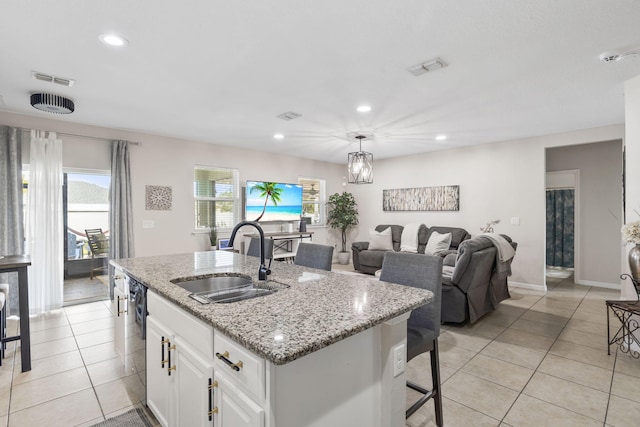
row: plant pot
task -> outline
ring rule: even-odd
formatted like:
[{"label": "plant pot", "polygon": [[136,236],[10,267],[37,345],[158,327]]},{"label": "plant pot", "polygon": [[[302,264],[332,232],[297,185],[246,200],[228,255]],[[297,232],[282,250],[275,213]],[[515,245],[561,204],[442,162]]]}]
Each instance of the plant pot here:
[{"label": "plant pot", "polygon": [[346,265],[349,264],[350,254],[349,252],[338,252],[338,256],[337,254],[338,259],[338,263],[342,265]]}]

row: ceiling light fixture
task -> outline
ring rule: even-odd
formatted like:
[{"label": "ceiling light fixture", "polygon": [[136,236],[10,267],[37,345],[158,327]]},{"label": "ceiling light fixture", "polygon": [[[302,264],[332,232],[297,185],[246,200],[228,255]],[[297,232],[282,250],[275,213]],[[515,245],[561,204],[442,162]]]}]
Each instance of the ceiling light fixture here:
[{"label": "ceiling light fixture", "polygon": [[128,45],[128,41],[124,38],[118,35],[114,34],[102,34],[100,35],[99,36],[99,40],[105,44],[112,46],[119,47],[123,47],[127,45]]},{"label": "ceiling light fixture", "polygon": [[30,102],[33,107],[40,110],[52,113],[61,114],[69,114],[74,112],[75,108],[74,102],[72,100],[62,96],[46,93],[33,93],[30,98]]},{"label": "ceiling light fixture", "polygon": [[274,139],[281,140],[284,138],[284,135],[279,133],[275,134],[273,136]]},{"label": "ceiling light fixture", "polygon": [[443,134],[440,134],[435,137],[436,140],[441,141],[446,140],[447,138],[447,136]]},{"label": "ceiling light fixture", "polygon": [[373,183],[373,157],[372,153],[362,151],[362,140],[368,138],[364,135],[356,135],[355,138],[359,140],[360,146],[360,151],[354,152],[348,154],[348,182],[356,184],[368,184]]},{"label": "ceiling light fixture", "polygon": [[371,107],[368,105],[362,105],[357,107],[357,111],[363,113],[371,111]]}]

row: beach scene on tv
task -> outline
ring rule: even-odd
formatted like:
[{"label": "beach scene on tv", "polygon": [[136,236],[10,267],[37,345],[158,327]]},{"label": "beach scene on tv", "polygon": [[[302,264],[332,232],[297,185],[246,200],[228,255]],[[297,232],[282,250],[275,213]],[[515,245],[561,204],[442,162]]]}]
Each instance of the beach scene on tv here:
[{"label": "beach scene on tv", "polygon": [[295,221],[300,220],[302,213],[302,186],[297,184],[280,183],[256,181],[247,181],[246,192],[246,198],[245,219],[249,221]]}]

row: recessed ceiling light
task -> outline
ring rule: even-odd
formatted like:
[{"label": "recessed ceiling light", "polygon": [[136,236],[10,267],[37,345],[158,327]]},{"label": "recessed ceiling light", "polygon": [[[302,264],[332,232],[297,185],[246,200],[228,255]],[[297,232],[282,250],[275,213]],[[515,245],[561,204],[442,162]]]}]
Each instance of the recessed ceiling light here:
[{"label": "recessed ceiling light", "polygon": [[368,105],[362,105],[357,107],[357,111],[362,113],[371,111],[371,107]]},{"label": "recessed ceiling light", "polygon": [[280,140],[284,138],[284,135],[279,133],[273,135],[273,138],[276,139]]},{"label": "recessed ceiling light", "polygon": [[446,140],[447,138],[447,136],[443,134],[439,135],[438,134],[435,138],[436,140],[441,141]]},{"label": "recessed ceiling light", "polygon": [[118,47],[122,47],[128,45],[128,41],[124,38],[115,34],[100,34],[99,37],[100,41],[108,45]]}]

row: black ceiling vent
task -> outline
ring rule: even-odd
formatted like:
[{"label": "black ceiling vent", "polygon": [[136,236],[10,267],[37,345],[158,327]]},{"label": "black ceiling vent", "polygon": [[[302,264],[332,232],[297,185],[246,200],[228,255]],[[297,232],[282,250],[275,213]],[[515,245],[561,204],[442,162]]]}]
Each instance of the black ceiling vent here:
[{"label": "black ceiling vent", "polygon": [[57,95],[45,93],[33,93],[30,98],[30,103],[35,108],[44,111],[57,114],[69,114],[74,112],[75,108],[73,101],[65,97]]}]

